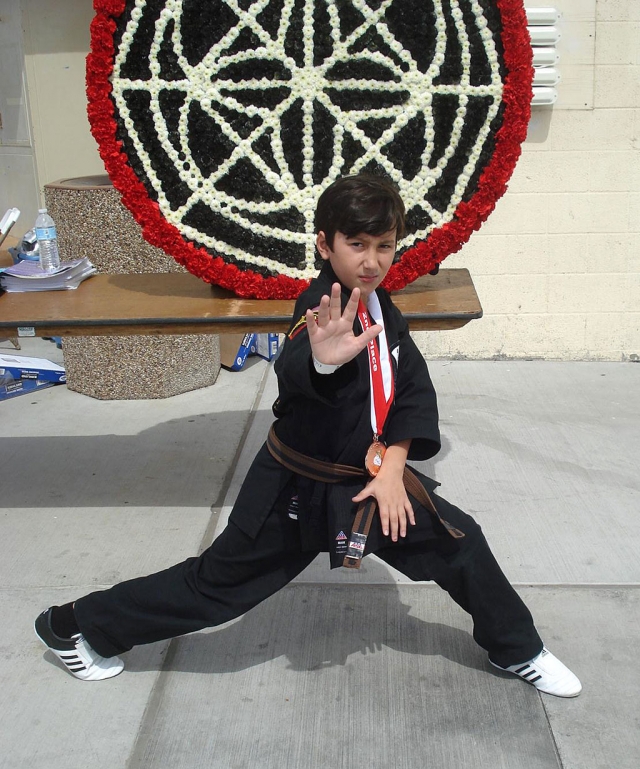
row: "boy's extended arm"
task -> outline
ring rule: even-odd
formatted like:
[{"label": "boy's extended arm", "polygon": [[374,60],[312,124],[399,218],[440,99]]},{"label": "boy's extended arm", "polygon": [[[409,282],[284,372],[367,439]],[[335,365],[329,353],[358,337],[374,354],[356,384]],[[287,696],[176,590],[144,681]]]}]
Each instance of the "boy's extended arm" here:
[{"label": "boy's extended arm", "polygon": [[398,536],[405,537],[407,532],[407,520],[411,525],[415,525],[414,512],[403,483],[403,475],[406,462],[411,443],[411,439],[401,441],[388,447],[379,472],[352,501],[358,503],[369,497],[374,497],[377,502],[384,536],[391,534],[392,541],[397,542]]}]

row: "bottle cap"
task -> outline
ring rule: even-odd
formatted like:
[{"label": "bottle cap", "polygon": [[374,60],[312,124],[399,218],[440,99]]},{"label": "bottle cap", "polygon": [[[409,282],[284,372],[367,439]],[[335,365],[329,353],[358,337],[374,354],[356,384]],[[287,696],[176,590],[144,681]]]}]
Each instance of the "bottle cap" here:
[{"label": "bottle cap", "polygon": [[42,213],[47,213],[47,208],[42,208],[37,210],[39,211],[37,212]]}]

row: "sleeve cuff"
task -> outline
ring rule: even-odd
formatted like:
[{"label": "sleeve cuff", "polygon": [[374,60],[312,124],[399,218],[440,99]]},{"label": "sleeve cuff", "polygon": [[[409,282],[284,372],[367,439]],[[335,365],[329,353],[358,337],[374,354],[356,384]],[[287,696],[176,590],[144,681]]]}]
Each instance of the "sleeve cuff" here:
[{"label": "sleeve cuff", "polygon": [[320,374],[325,375],[332,374],[340,368],[340,364],[337,365],[333,364],[326,364],[322,363],[313,356],[313,364],[316,372]]}]

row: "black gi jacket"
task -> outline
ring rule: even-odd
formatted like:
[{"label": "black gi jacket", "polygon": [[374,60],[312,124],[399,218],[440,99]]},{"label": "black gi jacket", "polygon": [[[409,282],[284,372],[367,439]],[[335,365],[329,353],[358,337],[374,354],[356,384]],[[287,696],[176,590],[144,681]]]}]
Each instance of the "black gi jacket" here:
[{"label": "black gi jacket", "polygon": [[[264,521],[276,503],[285,504],[296,494],[303,550],[329,550],[332,569],[342,564],[357,505],[351,501],[369,480],[364,468],[365,454],[373,439],[370,417],[370,388],[368,355],[365,348],[356,358],[329,375],[318,374],[313,365],[306,324],[300,322],[309,308],[317,308],[323,295],[330,294],[332,284],[339,281],[326,261],[319,275],[297,301],[291,327],[275,366],[280,394],[274,406],[276,435],[284,444],[310,457],[363,468],[363,476],[333,484],[322,483],[297,475],[280,465],[263,445],[251,466],[230,517],[231,521],[249,536],[256,538]],[[384,289],[377,290],[385,322],[385,330],[395,374],[395,399],[385,423],[382,439],[387,446],[406,439],[412,439],[409,460],[424,460],[434,456],[440,448],[436,395],[424,360],[410,336],[407,323]],[[448,536],[440,522],[412,498],[416,521],[400,544]],[[391,538],[384,535],[377,515],[368,538],[365,554],[393,545]],[[417,473],[427,490],[431,491],[439,484]],[[351,291],[342,288],[342,305],[346,305]],[[361,334],[360,323],[355,319],[354,334]]]}]

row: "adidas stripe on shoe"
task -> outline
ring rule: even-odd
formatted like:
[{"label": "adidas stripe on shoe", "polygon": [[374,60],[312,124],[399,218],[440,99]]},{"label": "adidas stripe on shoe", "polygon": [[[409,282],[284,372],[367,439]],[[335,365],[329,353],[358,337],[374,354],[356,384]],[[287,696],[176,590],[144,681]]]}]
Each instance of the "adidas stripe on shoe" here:
[{"label": "adidas stripe on shoe", "polygon": [[538,656],[529,661],[506,667],[500,666],[489,660],[494,667],[514,674],[531,684],[540,691],[560,697],[575,697],[579,695],[582,689],[579,679],[557,658],[550,652],[545,647]]},{"label": "adidas stripe on shoe", "polygon": [[35,633],[42,643],[57,657],[61,660],[69,672],[75,677],[82,680],[101,680],[117,676],[124,668],[124,662],[118,657],[103,658],[94,651],[81,634],[77,634],[68,639],[61,638],[54,633],[51,626],[51,607],[37,617],[35,624]]}]

